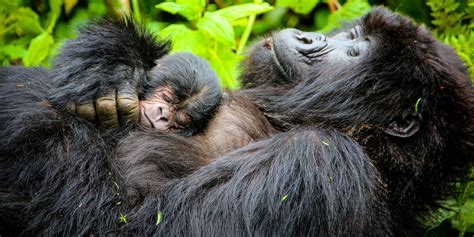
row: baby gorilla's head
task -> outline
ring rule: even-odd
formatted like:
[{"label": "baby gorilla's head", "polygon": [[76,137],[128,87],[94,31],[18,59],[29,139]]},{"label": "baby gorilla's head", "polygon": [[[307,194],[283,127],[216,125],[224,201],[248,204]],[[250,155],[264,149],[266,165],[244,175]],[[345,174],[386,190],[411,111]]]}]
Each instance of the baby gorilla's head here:
[{"label": "baby gorilla's head", "polygon": [[140,94],[140,122],[143,126],[150,127],[165,131],[177,132],[186,136],[191,136],[201,131],[207,124],[220,104],[221,98],[221,91],[218,79],[216,75],[210,68],[206,61],[198,57],[188,53],[180,53],[172,55],[166,56],[158,61],[156,66],[147,73],[146,85],[144,85]]}]

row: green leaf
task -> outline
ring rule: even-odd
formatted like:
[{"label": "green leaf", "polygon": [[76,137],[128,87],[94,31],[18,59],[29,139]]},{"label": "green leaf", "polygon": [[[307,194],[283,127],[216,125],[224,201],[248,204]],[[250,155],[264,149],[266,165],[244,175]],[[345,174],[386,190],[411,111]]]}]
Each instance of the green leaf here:
[{"label": "green leaf", "polygon": [[327,26],[320,31],[327,32],[333,29],[341,26],[341,23],[351,21],[355,19],[368,12],[371,8],[371,7],[367,0],[348,0],[341,8],[337,9],[334,13],[329,16]]},{"label": "green leaf", "polygon": [[126,215],[125,215],[120,212],[119,213],[119,223],[123,223],[127,224],[128,223],[126,217]]},{"label": "green leaf", "polygon": [[185,4],[196,5],[200,7],[205,7],[206,3],[206,0],[176,0],[176,3],[181,4]]},{"label": "green leaf", "polygon": [[49,33],[45,32],[38,36],[33,39],[30,43],[26,56],[23,58],[23,62],[25,66],[29,66],[38,65],[48,56],[49,50],[51,46],[54,42],[53,38]]},{"label": "green leaf", "polygon": [[49,0],[49,5],[51,10],[51,14],[54,15],[60,15],[61,11],[61,7],[63,2],[62,0]]},{"label": "green leaf", "polygon": [[206,32],[213,38],[222,43],[234,49],[236,48],[236,44],[234,38],[234,33],[233,28],[227,20],[219,15],[211,12],[206,12],[203,18],[200,19],[196,24],[197,28]]},{"label": "green leaf", "polygon": [[157,217],[155,223],[156,226],[160,224],[162,220],[162,213],[159,211],[157,211]]},{"label": "green leaf", "polygon": [[239,72],[238,67],[240,61],[243,57],[236,54],[229,49],[222,46],[218,46],[215,51],[213,48],[209,50],[209,56],[210,54],[209,62],[212,68],[220,78],[221,84],[224,88],[235,89],[240,86],[238,79]]},{"label": "green leaf", "polygon": [[324,28],[328,23],[328,19],[330,15],[330,13],[328,9],[326,8],[318,8],[315,13],[314,16],[314,23],[316,30],[317,30]]},{"label": "green leaf", "polygon": [[105,1],[101,0],[91,0],[87,1],[87,12],[92,16],[103,16],[105,15],[107,11],[107,7]]},{"label": "green leaf", "polygon": [[178,14],[184,17],[188,20],[191,21],[197,19],[201,16],[202,10],[203,9],[199,6],[190,4],[181,4],[170,2],[164,2],[154,6],[157,8],[170,13],[173,14]]},{"label": "green leaf", "polygon": [[249,4],[243,4],[226,7],[222,9],[215,11],[214,13],[226,19],[226,20],[230,22],[238,20],[242,18],[247,17],[251,15],[261,14],[262,13],[267,12],[273,9],[274,8],[267,3],[257,4],[247,3]]},{"label": "green leaf", "polygon": [[470,232],[474,232],[474,200],[472,199],[468,199],[465,204],[462,206],[461,211],[463,214],[463,218],[466,229],[466,231]]},{"label": "green leaf", "polygon": [[16,59],[24,57],[27,53],[27,50],[24,48],[23,47],[10,44],[0,47],[0,53],[2,53],[6,55],[8,55],[9,58],[13,60]]},{"label": "green leaf", "polygon": [[172,48],[171,53],[180,52],[190,52],[202,57],[207,57],[208,55],[207,48],[202,46],[208,44],[209,38],[204,32],[192,30],[181,24],[172,24],[160,31],[159,35],[163,38],[168,39],[172,41]]},{"label": "green leaf", "polygon": [[279,7],[287,7],[293,10],[294,12],[302,14],[308,14],[319,2],[319,0],[302,0],[298,1],[290,0],[277,0],[276,2],[276,6]]},{"label": "green leaf", "polygon": [[19,32],[23,33],[36,35],[42,33],[43,29],[40,24],[38,15],[35,12],[28,8],[25,8],[21,7],[15,13],[16,16],[17,14],[18,19],[16,23],[14,28],[17,34],[20,35]]}]

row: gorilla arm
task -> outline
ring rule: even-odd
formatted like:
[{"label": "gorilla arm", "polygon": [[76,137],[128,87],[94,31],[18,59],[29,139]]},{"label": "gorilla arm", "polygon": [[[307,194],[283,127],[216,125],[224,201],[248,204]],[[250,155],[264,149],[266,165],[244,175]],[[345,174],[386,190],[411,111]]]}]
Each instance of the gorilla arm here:
[{"label": "gorilla arm", "polygon": [[[105,127],[115,127],[120,124],[124,124],[131,120],[137,122],[139,113],[138,104],[137,89],[145,78],[144,73],[155,66],[155,61],[167,54],[169,46],[167,42],[158,42],[143,29],[130,22],[102,20],[94,24],[89,25],[82,29],[78,37],[65,43],[61,52],[56,58],[51,71],[54,89],[51,93],[49,99],[55,108],[61,111],[74,111],[81,117],[91,121],[99,120]],[[118,111],[123,112],[118,116],[110,111]]]},{"label": "gorilla arm", "polygon": [[[124,227],[133,234],[140,235],[154,233],[174,236],[199,234],[205,236],[221,236],[226,234],[268,236],[279,235],[288,236],[299,235],[322,236],[387,236],[390,232],[390,218],[379,196],[382,190],[379,175],[359,145],[345,135],[332,130],[323,130],[312,128],[299,128],[244,147],[215,161],[184,178],[169,182],[156,197],[150,196],[145,197],[143,205],[136,210],[128,213],[130,222]],[[157,215],[161,216],[161,222],[157,224]]]}]

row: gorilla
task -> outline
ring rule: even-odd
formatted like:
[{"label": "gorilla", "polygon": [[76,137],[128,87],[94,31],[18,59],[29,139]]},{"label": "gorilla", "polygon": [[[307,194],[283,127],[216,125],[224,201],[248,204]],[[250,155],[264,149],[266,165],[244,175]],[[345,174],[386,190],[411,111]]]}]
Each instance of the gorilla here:
[{"label": "gorilla", "polygon": [[[473,90],[464,65],[451,48],[435,40],[428,30],[414,24],[408,19],[383,8],[376,8],[351,25],[328,36],[291,29],[276,32],[253,46],[243,64],[242,82],[245,88],[234,92],[224,92],[218,109],[201,132],[189,137],[154,129],[132,122],[111,129],[91,123],[68,111],[70,103],[93,104],[92,111],[98,113],[102,101],[116,101],[124,84],[140,83],[133,75],[141,75],[167,53],[165,44],[153,42],[150,36],[131,24],[101,27],[96,37],[79,37],[57,59],[51,71],[40,68],[1,68],[0,121],[0,233],[31,235],[97,235],[244,236],[248,235],[267,236],[279,235],[356,236],[420,235],[423,230],[417,218],[436,206],[436,201],[450,193],[450,183],[465,178],[474,157],[474,117]],[[138,107],[128,106],[106,111],[105,115],[120,116]],[[89,76],[69,78],[71,67],[80,70],[94,69]],[[136,86],[126,92],[130,95],[141,93]],[[109,76],[94,77],[95,73]],[[92,60],[82,59],[87,54]]]}]

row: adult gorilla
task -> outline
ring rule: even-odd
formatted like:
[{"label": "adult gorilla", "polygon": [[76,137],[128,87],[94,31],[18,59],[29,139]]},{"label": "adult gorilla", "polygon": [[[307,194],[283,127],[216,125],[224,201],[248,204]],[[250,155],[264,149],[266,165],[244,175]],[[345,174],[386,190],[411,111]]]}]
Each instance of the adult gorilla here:
[{"label": "adult gorilla", "polygon": [[[293,30],[282,31],[256,45],[244,65],[243,80],[250,89],[236,92],[256,104],[279,133],[223,155],[213,162],[202,162],[202,155],[212,160],[217,157],[205,153],[193,139],[147,130],[97,130],[88,123],[36,103],[45,100],[50,85],[43,80],[31,81],[33,89],[20,92],[11,89],[11,94],[2,96],[0,142],[2,149],[0,168],[0,222],[5,231],[21,231],[28,235],[150,234],[175,235],[265,235],[378,236],[396,234],[420,234],[415,219],[446,192],[449,183],[465,176],[473,155],[473,105],[472,88],[462,63],[450,48],[434,40],[427,30],[413,25],[408,19],[377,7],[355,24],[353,28],[330,37]],[[142,169],[133,169],[150,164],[150,160],[171,174],[157,192],[147,193],[138,201],[129,201],[125,189],[131,188],[123,177],[141,175]],[[47,72],[30,70],[22,72],[27,77],[49,76]],[[195,160],[199,163],[186,170],[176,168]],[[119,160],[136,160],[124,168]],[[82,88],[73,88],[74,95]]]}]

